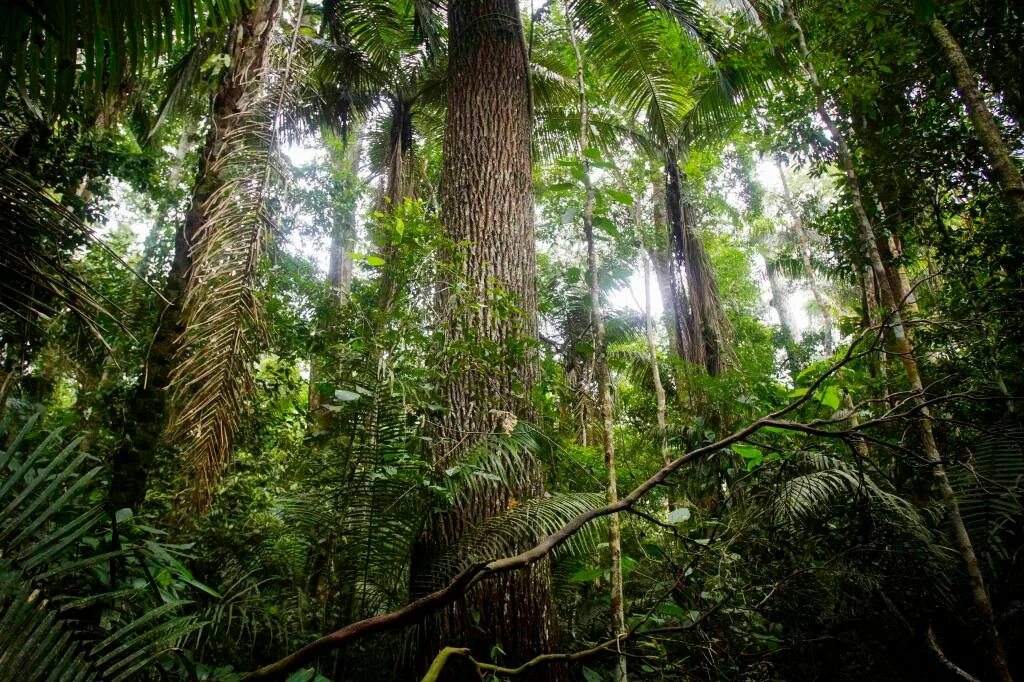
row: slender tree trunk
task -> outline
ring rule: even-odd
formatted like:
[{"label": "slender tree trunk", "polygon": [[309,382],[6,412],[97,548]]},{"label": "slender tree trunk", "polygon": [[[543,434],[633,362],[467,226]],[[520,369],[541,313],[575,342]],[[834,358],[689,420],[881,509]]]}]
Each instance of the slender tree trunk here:
[{"label": "slender tree trunk", "polygon": [[[640,256],[644,281],[644,321],[648,358],[650,364],[656,399],[656,421],[658,430],[659,450],[664,463],[669,464],[671,460],[667,436],[667,406],[666,393],[661,379],[660,364],[658,358],[655,327],[655,323],[651,311],[650,270],[647,251],[644,245],[643,230],[639,213],[639,202],[635,202],[634,207],[634,225],[640,240]],[[674,508],[670,495],[666,495],[666,511],[670,511]]]},{"label": "slender tree trunk", "polygon": [[977,79],[958,42],[937,16],[929,24],[931,32],[939,46],[942,54],[952,71],[974,129],[975,135],[988,157],[993,177],[1018,222],[1024,225],[1024,181],[1012,159],[1010,151],[991,112],[986,104],[978,86]]},{"label": "slender tree trunk", "polygon": [[[589,291],[593,327],[595,367],[598,386],[598,399],[601,416],[603,451],[607,478],[606,493],[608,504],[615,504],[618,500],[616,460],[614,434],[614,416],[604,317],[602,306],[599,267],[593,224],[596,196],[590,177],[590,164],[583,152],[589,148],[589,113],[586,95],[585,67],[573,26],[567,12],[568,32],[578,67],[576,73],[579,102],[580,130],[579,142],[585,189],[585,200],[583,212],[583,224],[587,249]],[[610,559],[610,607],[612,632],[615,637],[626,632],[624,610],[621,533],[618,513],[608,516],[608,539]],[[618,655],[613,677],[616,682],[624,682],[627,678],[627,659],[622,655]]]},{"label": "slender tree trunk", "polygon": [[[531,117],[527,55],[517,0],[449,0],[448,5],[449,39],[448,112],[444,140],[442,216],[448,236],[456,243],[470,243],[469,249],[458,257],[464,281],[463,291],[441,290],[438,297],[439,308],[448,315],[443,390],[449,410],[434,434],[434,456],[440,470],[452,466],[485,434],[511,430],[518,418],[534,418],[531,396],[538,372],[531,339],[537,339],[536,271],[531,151]],[[490,659],[492,646],[499,644],[510,660],[521,661],[551,650],[557,638],[557,623],[551,596],[550,564],[545,561],[476,586],[467,597],[426,623],[420,659],[428,663],[442,645],[467,646],[481,659]],[[425,539],[423,564],[452,547],[467,530],[484,520],[543,492],[541,471],[532,459],[519,463],[526,471],[525,481],[510,490],[500,483],[490,483],[473,494],[471,502],[437,518]],[[497,288],[513,299],[520,314],[490,303]],[[548,666],[536,679],[563,679],[565,668]],[[452,679],[469,679],[466,669],[451,671]]]},{"label": "slender tree trunk", "polygon": [[785,288],[785,284],[776,262],[766,257],[765,261],[771,294],[770,303],[775,310],[779,318],[781,338],[786,356],[788,369],[792,378],[796,378],[800,370],[799,363],[795,353],[795,339],[792,331],[793,327],[788,308],[788,299]]},{"label": "slender tree trunk", "polygon": [[166,423],[168,389],[179,339],[184,330],[180,314],[180,305],[192,268],[191,249],[194,239],[207,220],[205,205],[221,185],[222,159],[227,150],[225,142],[237,128],[246,124],[245,112],[240,109],[245,92],[265,69],[271,35],[275,29],[280,10],[280,0],[257,0],[252,7],[246,7],[240,20],[232,26],[226,52],[232,60],[214,96],[210,127],[200,161],[190,207],[175,236],[174,255],[163,291],[164,301],[148,351],[145,368],[132,397],[125,406],[123,440],[113,456],[111,486],[107,502],[113,510],[125,507],[137,508],[144,500],[155,453],[162,448],[161,439]]},{"label": "slender tree trunk", "polygon": [[[353,271],[351,254],[355,240],[356,218],[362,138],[362,129],[357,127],[349,135],[340,154],[329,148],[334,171],[340,175],[340,182],[335,183],[335,192],[327,278],[331,288],[332,299],[338,309],[345,305],[350,291]],[[319,365],[315,356],[310,358],[310,370],[308,408],[311,414],[320,408],[322,396],[317,388]],[[321,334],[326,334],[328,330],[322,322],[318,327]]]},{"label": "slender tree trunk", "polygon": [[810,241],[804,228],[803,221],[798,208],[793,200],[781,163],[776,158],[776,164],[782,185],[784,201],[791,217],[791,226],[797,238],[799,250],[810,290],[817,306],[822,320],[822,328],[824,339],[824,347],[827,354],[831,355],[833,351],[833,328],[831,316],[829,312],[827,299],[822,291],[811,261]]},{"label": "slender tree trunk", "polygon": [[879,252],[874,231],[864,204],[859,177],[845,137],[835,124],[827,108],[825,95],[811,61],[802,28],[787,2],[786,12],[798,38],[798,45],[808,79],[815,93],[819,113],[839,151],[839,156],[859,228],[861,244],[879,287],[882,303],[888,315],[888,327],[891,344],[902,363],[920,416],[920,434],[925,457],[931,467],[934,482],[944,503],[951,529],[952,539],[959,552],[969,579],[971,593],[977,613],[983,623],[990,650],[990,664],[1002,682],[1011,682],[1012,678],[995,622],[994,611],[985,585],[981,568],[959,509],[958,499],[948,477],[933,433],[931,417],[925,402],[925,391],[911,342],[904,327],[898,306]]},{"label": "slender tree trunk", "polygon": [[[667,198],[666,193],[666,182],[655,182],[653,188],[653,223],[659,242],[648,246],[648,252],[659,287],[663,304],[663,320],[669,340],[670,346],[678,358],[685,359],[684,338],[680,320],[684,318],[681,314],[688,309],[688,304],[676,294],[676,279],[673,275],[672,235],[666,219]],[[660,245],[661,238],[665,240],[664,245]],[[680,292],[685,298],[685,289]]]}]

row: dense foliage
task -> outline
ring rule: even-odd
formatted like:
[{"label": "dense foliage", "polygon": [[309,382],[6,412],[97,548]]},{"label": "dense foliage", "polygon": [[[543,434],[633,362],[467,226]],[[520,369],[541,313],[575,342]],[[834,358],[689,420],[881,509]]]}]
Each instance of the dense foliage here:
[{"label": "dense foliage", "polygon": [[835,680],[1010,680],[1024,674],[1024,490],[1024,202],[1021,82],[1024,17],[1014,2],[919,1],[475,0],[41,0],[6,7],[0,52],[0,680]]}]

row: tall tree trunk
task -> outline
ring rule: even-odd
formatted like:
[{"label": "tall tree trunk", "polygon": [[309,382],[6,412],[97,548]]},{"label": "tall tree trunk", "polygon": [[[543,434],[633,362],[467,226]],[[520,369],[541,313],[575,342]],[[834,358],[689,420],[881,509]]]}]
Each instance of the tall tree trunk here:
[{"label": "tall tree trunk", "polygon": [[[327,280],[331,288],[332,301],[339,310],[344,306],[350,293],[353,270],[351,254],[355,241],[356,219],[362,139],[362,129],[357,126],[343,143],[341,154],[329,145],[330,161],[339,177],[334,188],[332,225]],[[321,406],[321,396],[316,384],[320,372],[316,356],[310,358],[309,400],[307,405],[311,414]],[[322,322],[318,327],[321,334],[327,334],[327,330]]]},{"label": "tall tree trunk", "polygon": [[[582,153],[589,148],[589,113],[587,100],[584,64],[573,25],[567,14],[568,30],[577,65],[576,75],[579,98],[580,131],[579,143],[585,193],[583,224],[587,250],[589,292],[593,327],[595,368],[598,386],[598,399],[601,416],[603,451],[607,477],[606,494],[608,504],[615,504],[618,500],[617,474],[614,435],[614,418],[604,316],[602,307],[599,264],[594,235],[593,219],[596,201],[596,195],[591,181],[589,159]],[[608,516],[608,539],[610,559],[610,609],[612,635],[617,636],[626,632],[624,610],[621,533],[618,513]],[[621,654],[617,657],[613,678],[617,682],[624,682],[627,678],[627,658]]]},{"label": "tall tree trunk", "polygon": [[[666,392],[661,379],[660,364],[658,358],[655,325],[651,310],[651,294],[649,257],[643,241],[643,228],[640,217],[639,202],[634,203],[634,225],[640,240],[640,255],[644,284],[644,323],[648,357],[655,391],[656,405],[656,420],[658,431],[659,451],[663,462],[667,465],[671,460],[667,436],[667,407]],[[673,507],[671,496],[666,494],[666,510],[671,511]]]},{"label": "tall tree trunk", "polygon": [[[439,308],[448,315],[443,389],[449,409],[434,435],[436,463],[441,470],[453,464],[486,433],[511,430],[517,418],[533,418],[531,395],[539,371],[530,340],[537,337],[536,269],[531,150],[531,116],[527,55],[517,0],[451,0],[448,4],[449,40],[448,112],[444,139],[442,215],[448,236],[456,243],[471,245],[459,259],[465,286],[459,294],[447,289],[439,292]],[[551,596],[550,564],[544,561],[524,570],[502,575],[474,588],[462,601],[426,623],[421,658],[429,661],[441,645],[468,646],[478,657],[489,658],[492,646],[499,644],[511,660],[521,661],[552,649],[558,629]],[[442,515],[425,536],[423,563],[452,547],[473,525],[543,492],[541,471],[532,459],[521,463],[527,474],[512,490],[492,481],[472,495],[472,502]],[[488,305],[497,288],[514,299],[521,314],[512,314],[506,306]],[[562,679],[564,669],[550,666],[536,679]],[[453,679],[466,679],[467,670],[452,670]]]},{"label": "tall tree trunk", "polygon": [[800,370],[799,363],[795,353],[795,339],[792,331],[793,327],[788,306],[788,299],[785,289],[785,284],[777,263],[769,257],[765,260],[771,295],[770,305],[775,309],[779,319],[781,339],[787,359],[787,366],[792,378],[796,378]]},{"label": "tall tree trunk", "polygon": [[949,479],[934,436],[931,417],[925,401],[925,391],[911,341],[903,324],[899,308],[877,245],[876,237],[864,203],[860,180],[846,139],[828,112],[827,101],[810,57],[803,31],[790,5],[785,3],[787,16],[797,36],[799,49],[805,71],[816,97],[818,112],[836,145],[859,228],[861,244],[879,287],[882,304],[887,312],[890,342],[895,353],[901,360],[909,385],[914,394],[913,402],[920,415],[920,434],[925,457],[931,468],[934,483],[944,503],[951,529],[952,539],[959,552],[969,580],[971,594],[977,613],[983,624],[990,649],[990,664],[1000,680],[1007,682],[1013,681],[996,626],[994,612],[985,584],[981,568],[959,509],[958,499]]},{"label": "tall tree trunk", "polygon": [[[684,312],[688,310],[688,304],[685,299],[685,288],[680,291],[681,296],[677,294],[676,279],[673,275],[672,269],[674,260],[671,247],[672,241],[671,229],[666,218],[667,200],[666,189],[667,181],[655,182],[653,188],[653,224],[658,242],[648,245],[648,255],[651,261],[659,287],[663,305],[663,320],[671,347],[678,358],[685,359],[684,338],[680,320],[685,318]],[[663,238],[664,244],[659,243]]]},{"label": "tall tree trunk", "polygon": [[[415,169],[412,150],[414,137],[410,103],[397,94],[392,100],[391,121],[389,131],[388,169],[386,174],[384,190],[378,201],[377,210],[388,215],[401,206],[405,200],[415,198]],[[384,264],[378,286],[378,301],[375,315],[377,328],[383,328],[390,316],[399,293],[400,284],[396,279],[393,260],[397,248],[390,234],[386,234],[383,249]]]},{"label": "tall tree trunk", "polygon": [[822,320],[822,328],[824,339],[824,347],[827,354],[831,355],[833,351],[833,330],[831,315],[828,310],[827,299],[822,291],[811,261],[810,241],[805,230],[800,212],[793,199],[781,164],[777,158],[776,163],[782,186],[784,201],[791,218],[791,227],[797,238],[799,250],[810,290],[817,306]]},{"label": "tall tree trunk", "polygon": [[239,21],[231,27],[226,52],[232,58],[213,99],[210,129],[203,150],[189,209],[182,224],[176,229],[173,261],[164,286],[162,306],[148,351],[145,368],[132,397],[125,406],[124,421],[125,433],[112,461],[112,480],[107,502],[113,510],[125,507],[137,508],[145,499],[149,474],[156,452],[162,449],[161,438],[166,425],[168,388],[179,339],[184,330],[180,314],[181,301],[192,270],[191,246],[207,219],[205,205],[222,184],[222,159],[227,151],[225,142],[235,130],[247,123],[241,106],[246,90],[265,68],[271,36],[275,29],[280,11],[280,0],[257,0],[252,7],[246,7]]},{"label": "tall tree trunk", "polygon": [[1002,192],[1017,221],[1024,227],[1024,181],[1011,156],[1010,151],[1002,136],[998,126],[980,91],[976,77],[958,42],[941,20],[936,16],[928,26],[940,47],[940,51],[954,75],[960,95],[964,102],[976,136],[988,158],[993,178]]},{"label": "tall tree trunk", "polygon": [[[688,303],[688,310],[677,312],[677,324],[680,328],[686,359],[691,363],[705,367],[710,375],[716,376],[724,369],[726,348],[725,337],[726,321],[713,271],[705,249],[697,233],[697,220],[696,209],[684,193],[685,176],[680,172],[675,151],[670,149],[665,155],[666,185],[666,211],[669,223],[671,251],[674,257],[673,268],[673,288],[680,303]],[[681,280],[685,276],[685,286]]]}]

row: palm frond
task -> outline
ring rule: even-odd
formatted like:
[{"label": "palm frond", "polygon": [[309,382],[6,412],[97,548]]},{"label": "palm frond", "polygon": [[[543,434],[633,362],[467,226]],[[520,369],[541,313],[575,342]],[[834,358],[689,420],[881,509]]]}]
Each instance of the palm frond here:
[{"label": "palm frond", "polygon": [[1024,430],[1017,426],[1005,426],[988,431],[971,446],[962,466],[955,468],[952,474],[953,482],[959,493],[961,513],[976,549],[989,563],[1013,558],[1015,544],[1011,540],[1021,531],[1021,521],[1024,517]]},{"label": "palm frond", "polygon": [[576,24],[585,31],[584,52],[589,63],[599,65],[604,81],[604,92],[622,108],[628,118],[636,120],[643,116],[655,139],[663,142],[672,139],[692,104],[688,88],[680,84],[662,58],[666,37],[672,32],[675,21],[662,12],[653,10],[647,0],[574,0],[567,4]]},{"label": "palm frond", "polygon": [[89,456],[78,452],[82,437],[65,443],[60,429],[45,435],[31,450],[22,450],[38,425],[38,414],[29,419],[0,456],[0,471],[7,473],[0,491],[0,537],[5,549],[0,561],[0,652],[0,680],[104,679],[118,682],[129,679],[171,648],[178,646],[199,624],[193,617],[178,615],[186,602],[172,601],[126,619],[126,624],[100,641],[90,641],[89,633],[80,631],[72,612],[91,604],[99,596],[108,605],[118,596],[139,595],[139,588],[72,599],[42,595],[59,589],[68,576],[126,556],[125,548],[88,557],[85,539],[106,517],[98,506],[81,506],[101,468],[97,465],[87,470]]},{"label": "palm frond", "polygon": [[[81,319],[84,325],[102,340],[102,328],[106,320],[121,326],[126,314],[88,283],[77,270],[73,254],[88,243],[106,249],[88,227],[31,177],[13,168],[0,168],[0,220],[3,237],[0,241],[0,329],[10,332],[20,328],[23,323],[37,324],[68,310]],[[130,270],[117,256],[107,250],[125,269]]]},{"label": "palm frond", "polygon": [[[277,157],[277,118],[291,89],[291,52],[283,54],[283,69],[267,66],[265,46],[236,44],[229,79],[242,93],[220,135],[217,151],[204,161],[205,195],[200,206],[192,209],[199,217],[190,248],[191,269],[180,309],[185,330],[178,344],[179,362],[171,375],[173,410],[168,428],[173,440],[182,444],[182,453],[193,504],[205,507],[227,463],[254,381],[255,362],[266,339],[261,300],[257,294],[258,281],[265,258],[267,241],[273,230],[270,191],[283,177]],[[271,31],[266,25],[275,15],[272,2],[246,15],[246,22],[264,22],[250,28],[253,40],[263,40],[256,31]]]},{"label": "palm frond", "polygon": [[161,58],[179,46],[189,46],[206,31],[227,25],[241,14],[242,3],[235,0],[174,0],[170,2],[153,2],[149,0],[113,0],[97,3],[84,0],[65,0],[57,2],[17,2],[6,5],[5,23],[0,35],[0,98],[12,87],[22,93],[24,98],[51,115],[62,113],[77,88],[92,97],[119,92],[125,83],[154,69]]},{"label": "palm frond", "polygon": [[876,483],[869,475],[832,456],[815,453],[804,457],[803,463],[811,471],[784,481],[774,495],[768,512],[776,527],[798,532],[812,524],[819,523],[846,509],[859,500],[870,510],[876,511],[879,522],[903,529],[907,535],[929,545],[934,544],[934,535],[921,511],[908,500]]}]

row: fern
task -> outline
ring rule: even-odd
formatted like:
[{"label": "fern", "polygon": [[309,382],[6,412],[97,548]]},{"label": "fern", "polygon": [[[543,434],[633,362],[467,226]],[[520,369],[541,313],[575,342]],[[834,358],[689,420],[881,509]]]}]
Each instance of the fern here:
[{"label": "fern", "polygon": [[48,433],[30,451],[24,446],[36,437],[35,430],[39,420],[38,413],[26,421],[6,449],[0,452],[0,471],[4,476],[0,485],[0,540],[5,546],[0,561],[0,663],[0,680],[70,679],[124,681],[151,664],[200,625],[194,617],[179,614],[186,602],[178,600],[165,603],[141,614],[124,614],[128,623],[99,642],[72,619],[75,612],[96,602],[117,603],[120,597],[145,597],[145,587],[78,597],[71,595],[43,596],[66,585],[67,578],[93,566],[126,558],[126,548],[87,557],[86,537],[104,523],[106,517],[98,506],[82,506],[83,499],[102,468],[89,465],[90,456],[78,451],[81,437],[65,443],[60,429]]},{"label": "fern", "polygon": [[1019,534],[1024,516],[1024,429],[1015,425],[990,430],[968,449],[964,464],[952,473],[953,482],[959,494],[961,513],[977,552],[990,563],[1012,559],[1015,551],[1012,539]]}]

